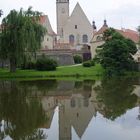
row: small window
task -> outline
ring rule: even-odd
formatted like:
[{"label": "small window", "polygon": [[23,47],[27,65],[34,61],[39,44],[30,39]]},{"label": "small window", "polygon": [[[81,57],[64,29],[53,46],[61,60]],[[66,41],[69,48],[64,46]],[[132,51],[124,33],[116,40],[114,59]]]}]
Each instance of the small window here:
[{"label": "small window", "polygon": [[88,37],[85,33],[85,35],[83,35],[83,43],[87,43],[88,41]]},{"label": "small window", "polygon": [[76,30],[78,28],[76,24],[75,27]]},{"label": "small window", "polygon": [[47,41],[49,41],[49,38],[47,38]]}]

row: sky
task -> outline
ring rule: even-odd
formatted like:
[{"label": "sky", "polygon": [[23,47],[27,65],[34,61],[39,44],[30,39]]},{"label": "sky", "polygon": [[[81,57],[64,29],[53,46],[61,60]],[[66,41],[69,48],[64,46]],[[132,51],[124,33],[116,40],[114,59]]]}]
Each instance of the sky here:
[{"label": "sky", "polygon": [[[112,27],[120,29],[121,28],[127,28],[136,30],[136,29],[140,24],[140,0],[69,0],[70,4],[70,14],[78,1],[87,16],[90,22],[92,23],[93,19],[96,23],[97,29],[99,29],[103,24],[103,20],[106,19],[109,26]],[[56,30],[56,0],[0,0],[0,9],[2,9],[4,14],[0,19],[0,23],[2,19],[2,18],[6,16],[10,11],[10,10],[14,9],[18,10],[22,7],[25,11],[29,6],[32,6],[34,11],[35,10],[36,10],[48,15],[52,26],[55,32]]]}]

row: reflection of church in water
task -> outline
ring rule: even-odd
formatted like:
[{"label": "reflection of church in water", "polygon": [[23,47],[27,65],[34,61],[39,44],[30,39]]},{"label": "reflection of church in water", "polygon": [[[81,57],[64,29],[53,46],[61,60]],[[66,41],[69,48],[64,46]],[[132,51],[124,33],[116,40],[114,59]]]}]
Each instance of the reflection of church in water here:
[{"label": "reflection of church in water", "polygon": [[[59,140],[72,140],[72,129],[73,127],[77,135],[81,138],[89,124],[94,115],[95,117],[98,109],[98,112],[100,108],[96,102],[96,95],[93,89],[93,87],[89,87],[86,85],[85,85],[81,88],[78,89],[72,88],[74,83],[67,82],[67,83],[61,83],[57,91],[57,94],[53,96],[47,96],[42,98],[43,107],[49,116],[50,120],[49,121],[49,125],[45,126],[48,128],[50,127],[54,112],[55,107],[58,105],[59,107]],[[52,92],[49,94],[53,94]],[[63,85],[62,87],[60,86]],[[64,88],[65,86],[65,90]],[[84,87],[84,91],[83,89]]]}]

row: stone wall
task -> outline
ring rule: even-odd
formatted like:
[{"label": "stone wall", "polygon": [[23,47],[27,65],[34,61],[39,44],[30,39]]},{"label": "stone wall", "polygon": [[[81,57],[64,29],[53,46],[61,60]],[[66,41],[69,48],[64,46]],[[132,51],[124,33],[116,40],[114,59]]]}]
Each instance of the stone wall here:
[{"label": "stone wall", "polygon": [[90,51],[88,50],[81,50],[79,51],[66,49],[62,49],[56,50],[58,49],[54,50],[55,49],[51,50],[44,50],[37,53],[37,55],[38,57],[42,55],[44,55],[57,61],[58,65],[62,66],[67,65],[73,65],[74,63],[74,61],[73,56],[75,55],[79,55],[83,57],[83,54],[88,53],[90,54]]}]

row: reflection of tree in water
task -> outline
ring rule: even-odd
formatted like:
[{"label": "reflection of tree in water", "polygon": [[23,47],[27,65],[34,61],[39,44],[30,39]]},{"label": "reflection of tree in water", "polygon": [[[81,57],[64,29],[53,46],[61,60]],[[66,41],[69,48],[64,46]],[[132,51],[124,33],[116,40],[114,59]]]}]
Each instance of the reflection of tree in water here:
[{"label": "reflection of tree in water", "polygon": [[34,81],[24,81],[20,82],[20,86],[22,86],[24,88],[28,89],[29,91],[29,89],[33,91],[34,87],[36,89],[34,90],[40,91],[41,94],[46,95],[47,92],[51,90],[56,89],[58,84],[56,80],[36,80]]},{"label": "reflection of tree in water", "polygon": [[[4,131],[5,135],[9,135],[15,140],[26,140],[39,139],[44,136],[42,131],[37,128],[40,127],[47,121],[47,118],[44,111],[43,112],[42,106],[39,100],[38,99],[34,99],[27,97],[28,93],[28,89],[19,87],[18,83],[12,81],[7,83],[5,82],[1,82],[0,85],[0,123],[3,119],[4,123],[4,127],[5,125]],[[3,131],[2,133],[1,131],[0,136],[1,140],[3,136]]]},{"label": "reflection of tree in water", "polygon": [[115,78],[113,79],[103,79],[100,86],[95,87],[95,91],[97,92],[97,98],[100,103],[103,103],[103,110],[102,115],[103,113],[105,117],[110,119],[113,120],[119,116],[123,114],[129,109],[134,108],[132,107],[136,106],[137,98],[137,96],[133,94],[132,95],[132,90],[133,92],[134,88],[133,84],[130,79],[125,78],[121,78],[117,79]]}]

